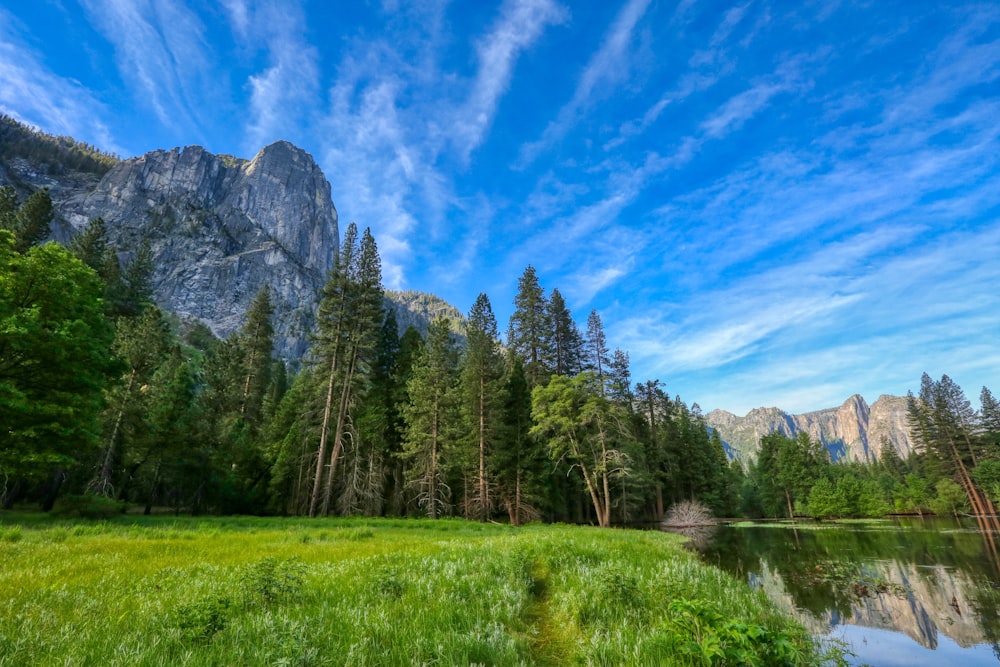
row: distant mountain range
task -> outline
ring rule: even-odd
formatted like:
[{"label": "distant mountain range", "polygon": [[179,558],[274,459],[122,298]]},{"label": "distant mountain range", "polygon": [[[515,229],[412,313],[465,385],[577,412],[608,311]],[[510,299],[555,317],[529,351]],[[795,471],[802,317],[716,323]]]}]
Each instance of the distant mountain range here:
[{"label": "distant mountain range", "polygon": [[870,462],[879,459],[883,447],[891,445],[903,459],[909,455],[914,446],[907,420],[906,397],[881,395],[870,407],[861,395],[853,395],[840,406],[797,415],[787,413],[777,408],[756,408],[742,418],[723,410],[714,410],[706,415],[707,424],[717,430],[724,443],[741,458],[754,458],[759,449],[760,437],[774,432],[780,432],[793,438],[803,431],[824,444],[835,460]]}]

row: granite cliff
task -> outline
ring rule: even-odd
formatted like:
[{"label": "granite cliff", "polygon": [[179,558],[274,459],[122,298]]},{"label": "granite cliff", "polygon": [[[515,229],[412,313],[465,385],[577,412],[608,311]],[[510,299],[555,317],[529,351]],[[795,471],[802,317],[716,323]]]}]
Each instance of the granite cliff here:
[{"label": "granite cliff", "polygon": [[754,457],[759,448],[760,437],[773,432],[780,432],[792,438],[803,431],[824,444],[835,459],[867,462],[879,459],[883,443],[889,443],[903,459],[913,450],[913,443],[907,423],[905,397],[883,395],[870,406],[861,395],[854,395],[838,407],[797,415],[789,414],[777,408],[756,408],[742,418],[723,410],[714,410],[706,415],[707,424],[717,430],[723,441],[743,457]]},{"label": "granite cliff", "polygon": [[305,353],[319,293],[339,247],[338,220],[327,179],[308,153],[284,141],[264,147],[251,161],[213,154],[198,146],[155,151],[117,163],[101,177],[56,172],[25,160],[8,160],[0,178],[26,188],[49,187],[57,213],[52,237],[64,242],[94,217],[104,217],[111,243],[121,250],[138,248],[144,240],[151,245],[155,267],[153,279],[156,302],[166,310],[204,322],[220,338],[241,328],[248,306],[261,288],[269,286],[275,310],[275,354],[285,359],[297,359]]}]

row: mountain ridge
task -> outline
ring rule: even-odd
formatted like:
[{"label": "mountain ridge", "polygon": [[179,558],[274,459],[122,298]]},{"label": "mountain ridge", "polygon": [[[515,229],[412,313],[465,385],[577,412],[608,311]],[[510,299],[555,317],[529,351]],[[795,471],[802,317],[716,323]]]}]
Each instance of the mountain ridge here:
[{"label": "mountain ridge", "polygon": [[789,437],[794,437],[803,432],[822,443],[836,460],[872,462],[880,458],[883,446],[891,446],[901,458],[905,458],[913,451],[914,445],[906,415],[906,398],[883,394],[870,406],[860,394],[854,394],[839,406],[798,414],[790,414],[776,407],[755,408],[742,417],[720,409],[713,410],[706,415],[706,423],[718,432],[724,443],[740,453],[740,458],[753,458],[759,449],[760,438],[773,432],[779,432]]}]

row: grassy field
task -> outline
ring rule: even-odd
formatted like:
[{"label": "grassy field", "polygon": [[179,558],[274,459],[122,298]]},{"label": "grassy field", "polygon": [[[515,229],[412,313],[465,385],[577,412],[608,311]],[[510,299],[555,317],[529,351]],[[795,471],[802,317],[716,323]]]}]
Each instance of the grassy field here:
[{"label": "grassy field", "polygon": [[0,666],[61,665],[814,665],[820,662],[810,638],[759,594],[685,552],[678,537],[662,533],[556,526],[514,528],[457,521],[396,520],[121,517],[108,522],[61,521],[40,515],[0,513]]}]

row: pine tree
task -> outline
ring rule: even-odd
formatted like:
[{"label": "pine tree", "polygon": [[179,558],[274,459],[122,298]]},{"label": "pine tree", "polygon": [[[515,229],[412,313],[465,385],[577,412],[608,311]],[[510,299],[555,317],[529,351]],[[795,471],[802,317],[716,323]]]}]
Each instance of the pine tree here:
[{"label": "pine tree", "polygon": [[588,355],[587,362],[587,368],[595,374],[602,395],[606,395],[607,371],[610,361],[608,357],[608,349],[603,324],[599,314],[596,310],[592,310],[588,317],[586,343]]},{"label": "pine tree", "polygon": [[50,224],[54,215],[54,211],[48,189],[44,188],[33,193],[22,203],[17,212],[13,217],[13,231],[15,235],[15,252],[25,253],[28,249],[41,243],[50,233]]},{"label": "pine tree", "polygon": [[488,464],[499,417],[503,372],[503,360],[499,349],[497,324],[488,297],[481,292],[469,313],[466,324],[467,344],[461,379],[463,403],[470,439],[477,456],[475,494],[473,500],[476,515],[482,522],[489,519],[492,508],[490,473]]},{"label": "pine tree", "polygon": [[497,430],[495,444],[491,452],[491,460],[500,497],[512,525],[521,525],[524,521],[536,520],[542,516],[538,506],[541,496],[540,482],[549,467],[544,449],[530,433],[533,424],[531,416],[531,393],[522,362],[518,356],[511,354],[507,362],[508,368],[503,395],[502,416]]},{"label": "pine tree", "polygon": [[613,353],[609,366],[609,395],[611,399],[626,407],[631,414],[634,409],[634,396],[631,386],[631,375],[629,354],[617,347]]},{"label": "pine tree", "polygon": [[[346,231],[341,251],[322,293],[318,316],[318,329],[314,352],[317,362],[324,370],[323,411],[313,488],[309,512],[310,516],[329,515],[339,460],[348,434],[350,413],[354,400],[362,389],[366,368],[382,319],[382,304],[381,267],[376,245],[369,229],[365,230],[359,245],[357,239],[357,228],[352,222]],[[332,448],[329,442],[332,428]]]},{"label": "pine tree", "polygon": [[114,466],[122,454],[121,442],[127,430],[146,435],[149,409],[147,387],[157,369],[164,361],[169,350],[171,335],[162,313],[157,307],[148,307],[139,318],[123,318],[118,321],[113,349],[116,356],[124,363],[125,373],[119,385],[113,388],[109,394],[109,422],[104,449],[98,469],[87,487],[91,492],[111,497],[117,495],[113,483]]},{"label": "pine tree", "polygon": [[914,438],[919,445],[923,447],[938,465],[942,474],[953,478],[963,490],[982,530],[987,531],[1000,527],[993,504],[975,482],[970,470],[977,466],[981,444],[976,436],[979,425],[975,414],[960,387],[945,375],[936,383],[925,372],[922,377],[919,398],[908,393],[908,419]]},{"label": "pine tree", "polygon": [[418,503],[430,518],[438,518],[447,509],[449,492],[445,478],[446,469],[442,454],[453,443],[457,428],[456,384],[457,380],[457,354],[452,339],[449,319],[441,317],[430,324],[423,353],[414,364],[412,376],[408,384],[409,401],[403,411],[406,427],[402,456],[407,463],[408,483],[416,489]]},{"label": "pine tree", "polygon": [[247,313],[247,320],[238,337],[237,345],[241,353],[240,380],[241,378],[239,414],[255,433],[262,426],[264,401],[271,379],[274,330],[272,321],[273,313],[269,286],[265,285],[257,294]]},{"label": "pine tree", "polygon": [[553,329],[551,346],[553,357],[551,364],[553,373],[557,375],[570,376],[575,375],[583,370],[583,339],[561,294],[557,288],[553,290],[548,302],[549,310],[549,318]]},{"label": "pine tree", "polygon": [[514,300],[515,310],[510,319],[507,338],[507,345],[524,359],[526,372],[531,388],[547,382],[549,373],[546,360],[550,355],[550,340],[552,328],[549,319],[549,308],[543,291],[540,285],[534,268],[528,265],[518,283],[518,291]]}]

